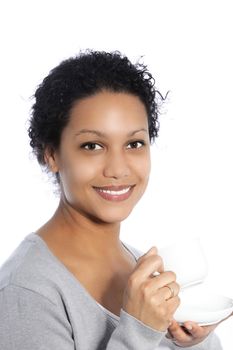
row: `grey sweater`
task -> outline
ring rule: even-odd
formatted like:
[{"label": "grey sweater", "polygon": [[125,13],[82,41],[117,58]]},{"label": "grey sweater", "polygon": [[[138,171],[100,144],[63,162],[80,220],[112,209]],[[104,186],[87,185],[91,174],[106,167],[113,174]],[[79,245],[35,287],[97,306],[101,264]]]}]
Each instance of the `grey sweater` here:
[{"label": "grey sweater", "polygon": [[[2,266],[0,270],[0,350],[115,350],[131,350],[180,349],[165,337],[165,332],[158,332],[138,320],[121,309],[120,317],[116,316],[96,302],[88,292],[67,268],[55,257],[46,244],[37,234],[31,233],[26,237]],[[198,350],[222,350],[220,343],[214,332],[201,344],[187,348]],[[132,247],[125,244],[124,245],[137,259],[142,254]]]}]

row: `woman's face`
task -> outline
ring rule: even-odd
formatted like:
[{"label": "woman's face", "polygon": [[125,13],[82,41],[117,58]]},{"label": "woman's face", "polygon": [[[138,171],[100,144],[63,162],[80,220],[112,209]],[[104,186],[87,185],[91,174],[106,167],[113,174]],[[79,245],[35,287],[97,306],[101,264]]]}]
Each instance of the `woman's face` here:
[{"label": "woman's face", "polygon": [[82,215],[99,222],[113,223],[121,221],[127,217],[146,189],[150,171],[150,144],[146,109],[138,97],[125,93],[117,93],[105,91],[78,101],[71,110],[70,121],[63,131],[59,150],[54,153],[55,164],[54,171],[59,171],[62,195],[62,199]]}]

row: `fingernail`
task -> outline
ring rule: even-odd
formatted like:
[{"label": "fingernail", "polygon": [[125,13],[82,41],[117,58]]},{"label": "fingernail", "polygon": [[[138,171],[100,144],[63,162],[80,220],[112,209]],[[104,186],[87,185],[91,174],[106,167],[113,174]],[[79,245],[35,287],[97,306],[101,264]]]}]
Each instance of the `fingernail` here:
[{"label": "fingernail", "polygon": [[147,252],[146,255],[150,255],[149,254],[155,253],[155,249],[157,249],[155,247],[151,247]]},{"label": "fingernail", "polygon": [[193,328],[191,324],[187,324],[189,325],[186,325],[186,329],[188,330],[192,330],[192,328]]}]

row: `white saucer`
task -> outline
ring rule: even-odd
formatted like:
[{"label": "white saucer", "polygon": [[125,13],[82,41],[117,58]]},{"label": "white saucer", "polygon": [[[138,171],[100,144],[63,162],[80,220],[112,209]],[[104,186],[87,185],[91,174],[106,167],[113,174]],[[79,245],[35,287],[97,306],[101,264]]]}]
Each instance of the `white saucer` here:
[{"label": "white saucer", "polygon": [[192,321],[197,323],[202,326],[209,325],[217,323],[225,318],[230,315],[233,311],[233,299],[224,296],[211,294],[207,290],[199,289],[195,287],[191,287],[181,291],[179,295],[181,300],[181,303],[174,315],[174,319],[179,323],[182,324],[186,321]]}]

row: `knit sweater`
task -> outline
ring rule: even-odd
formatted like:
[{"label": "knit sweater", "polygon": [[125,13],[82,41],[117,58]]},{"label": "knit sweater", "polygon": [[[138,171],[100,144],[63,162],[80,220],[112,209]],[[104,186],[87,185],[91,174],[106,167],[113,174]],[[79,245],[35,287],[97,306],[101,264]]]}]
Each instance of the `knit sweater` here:
[{"label": "knit sweater", "polygon": [[[24,239],[7,260],[0,269],[0,350],[7,350],[128,350],[150,350],[181,349],[172,343],[172,341],[166,338],[166,332],[157,331],[146,325],[121,309],[120,318],[99,304],[88,292],[78,280],[50,250],[44,240],[37,234],[31,233]],[[213,333],[199,345],[187,348],[189,350],[222,350],[217,334]],[[122,243],[137,259],[143,254],[127,244]]]}]

